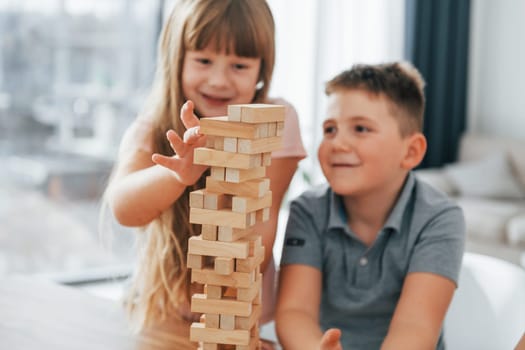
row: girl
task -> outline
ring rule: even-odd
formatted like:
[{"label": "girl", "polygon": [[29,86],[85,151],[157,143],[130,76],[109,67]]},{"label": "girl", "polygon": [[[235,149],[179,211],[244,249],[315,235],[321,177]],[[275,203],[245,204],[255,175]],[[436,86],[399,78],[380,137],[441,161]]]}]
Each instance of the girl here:
[{"label": "girl", "polygon": [[[191,320],[199,317],[188,312],[190,296],[200,288],[190,284],[186,262],[188,237],[200,234],[200,225],[189,224],[189,192],[205,187],[206,167],[193,165],[193,148],[206,144],[204,138],[198,134],[199,118],[226,115],[228,104],[273,103],[284,104],[284,100],[274,100],[267,97],[274,65],[274,22],[269,8],[265,0],[181,0],[176,5],[163,30],[159,46],[158,65],[152,93],[144,111],[132,124],[123,137],[115,170],[106,192],[106,197],[116,218],[122,225],[142,227],[140,258],[128,302],[131,313],[140,328],[173,317]],[[272,163],[267,169],[273,195],[270,220],[259,226],[265,248],[263,292],[263,308],[262,323],[271,319],[273,311],[274,268],[272,254],[280,204],[300,160],[306,156],[300,136],[296,111],[287,104],[282,149],[273,153]]]}]

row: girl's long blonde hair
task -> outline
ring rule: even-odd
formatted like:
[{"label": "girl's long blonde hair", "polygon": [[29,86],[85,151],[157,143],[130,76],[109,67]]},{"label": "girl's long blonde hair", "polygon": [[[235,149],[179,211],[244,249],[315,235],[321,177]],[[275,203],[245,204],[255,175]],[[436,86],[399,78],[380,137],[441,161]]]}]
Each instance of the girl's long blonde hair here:
[{"label": "girl's long blonde hair", "polygon": [[[157,69],[152,91],[146,105],[145,113],[152,116],[154,125],[153,148],[154,152],[167,155],[174,153],[165,136],[167,130],[172,129],[182,136],[185,129],[179,118],[181,106],[185,101],[182,91],[181,82],[184,57],[186,50],[202,50],[210,44],[219,52],[233,53],[239,56],[261,58],[260,83],[253,102],[262,102],[266,100],[272,76],[275,58],[274,23],[270,9],[265,0],[179,0],[175,6],[162,31],[159,43]],[[140,329],[171,316],[180,317],[179,306],[190,299],[190,278],[186,264],[188,237],[201,233],[198,227],[189,223],[189,192],[205,186],[205,173],[195,185],[187,187],[185,191],[174,204],[159,217],[144,228],[145,234],[139,238],[140,242],[139,262],[130,291],[127,305],[136,326]]]}]

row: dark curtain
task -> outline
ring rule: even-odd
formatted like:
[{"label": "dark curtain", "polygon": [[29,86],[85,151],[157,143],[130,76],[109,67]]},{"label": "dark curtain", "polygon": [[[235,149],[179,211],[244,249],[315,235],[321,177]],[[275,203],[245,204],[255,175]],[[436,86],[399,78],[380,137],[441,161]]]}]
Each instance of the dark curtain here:
[{"label": "dark curtain", "polygon": [[425,94],[427,102],[425,112],[424,132],[428,141],[428,148],[427,153],[420,167],[437,167],[451,162],[456,159],[460,137],[466,128],[467,70],[469,42],[470,0],[406,0],[406,24],[405,51],[406,59],[414,64],[420,71],[426,82]]}]

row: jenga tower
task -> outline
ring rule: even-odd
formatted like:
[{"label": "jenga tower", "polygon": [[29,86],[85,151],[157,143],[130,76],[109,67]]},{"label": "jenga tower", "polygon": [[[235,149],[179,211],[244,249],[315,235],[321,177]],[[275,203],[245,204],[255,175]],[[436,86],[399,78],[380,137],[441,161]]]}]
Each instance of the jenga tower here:
[{"label": "jenga tower", "polygon": [[261,233],[254,229],[255,224],[269,219],[272,196],[269,179],[265,177],[266,167],[271,163],[271,152],[280,148],[285,112],[284,106],[260,104],[229,105],[227,117],[201,118],[200,123],[200,132],[208,137],[207,147],[197,148],[194,153],[194,163],[211,166],[211,174],[206,180],[206,187],[190,193],[190,222],[202,225],[201,235],[189,238],[187,266],[192,269],[191,281],[204,284],[204,294],[193,294],[191,302],[191,311],[203,314],[201,322],[191,324],[190,340],[201,342],[203,350],[222,349],[250,350],[259,348],[259,329],[258,320],[261,314],[261,299],[262,277],[260,269],[264,256]]}]

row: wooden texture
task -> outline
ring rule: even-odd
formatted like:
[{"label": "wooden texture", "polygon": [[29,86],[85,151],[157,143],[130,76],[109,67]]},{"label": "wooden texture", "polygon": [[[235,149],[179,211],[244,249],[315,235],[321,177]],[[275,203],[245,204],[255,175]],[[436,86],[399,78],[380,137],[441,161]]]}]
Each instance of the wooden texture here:
[{"label": "wooden texture", "polygon": [[238,288],[249,288],[255,281],[255,273],[253,272],[248,273],[242,272],[234,272],[229,275],[220,275],[216,274],[214,270],[210,269],[191,269],[191,281],[203,284],[217,285],[233,287]]},{"label": "wooden texture", "polygon": [[285,107],[281,105],[261,104],[240,104],[236,105],[228,105],[228,120],[237,122],[252,123],[258,123],[281,122],[285,120]]},{"label": "wooden texture", "polygon": [[226,168],[224,176],[222,178],[218,176],[210,176],[217,180],[230,182],[234,183],[238,183],[254,179],[261,178],[265,177],[266,173],[266,167],[257,167],[250,169],[244,169]]},{"label": "wooden texture", "polygon": [[260,154],[247,154],[233,153],[202,147],[194,149],[194,164],[206,165],[208,166],[223,167],[243,169],[249,169],[261,166],[263,161],[263,160]]},{"label": "wooden texture", "polygon": [[79,350],[172,350],[194,350],[198,345],[189,341],[189,323],[172,319],[167,323],[138,334],[132,334],[125,312],[120,302],[114,302],[90,295],[83,291],[32,278],[18,278],[13,277],[0,280],[0,349]]},{"label": "wooden texture", "polygon": [[189,238],[188,252],[191,254],[213,256],[219,257],[244,258],[248,257],[250,246],[250,241],[246,240],[242,241],[243,240],[232,242],[210,241],[204,240],[199,236],[194,236]]},{"label": "wooden texture", "polygon": [[195,341],[201,341],[211,343],[227,344],[244,345],[248,345],[250,341],[250,331],[246,330],[225,330],[219,329],[205,328],[205,325],[201,323],[192,323],[190,331],[190,340]]},{"label": "wooden texture", "polygon": [[210,177],[206,177],[206,190],[212,192],[229,194],[244,197],[253,197],[258,198],[262,197],[269,192],[270,188],[270,182],[269,178],[262,178],[250,180],[240,183],[232,183],[228,182],[218,181]]},{"label": "wooden texture", "polygon": [[213,210],[194,208],[190,208],[190,223],[224,226],[229,226],[237,228],[247,228],[255,224],[255,213],[238,213],[227,210]]},{"label": "wooden texture", "polygon": [[254,140],[246,139],[238,139],[236,146],[236,150],[240,153],[247,154],[253,154],[271,152],[280,149],[282,145],[282,137],[278,136],[268,137]]},{"label": "wooden texture", "polygon": [[272,192],[268,191],[265,195],[259,198],[237,196],[233,196],[231,204],[232,211],[241,213],[245,213],[259,210],[260,209],[267,208],[271,207],[272,203]]},{"label": "wooden texture", "polygon": [[206,313],[244,316],[246,317],[251,315],[252,311],[252,304],[250,300],[250,302],[226,299],[213,299],[209,298],[204,294],[193,294],[191,302],[191,312]]},{"label": "wooden texture", "polygon": [[[266,137],[268,128],[268,124],[252,124],[229,121],[227,117],[209,117],[209,118],[200,118],[200,132],[201,134],[226,137],[241,138],[254,139],[262,137]],[[266,132],[263,131],[265,127]]]}]

